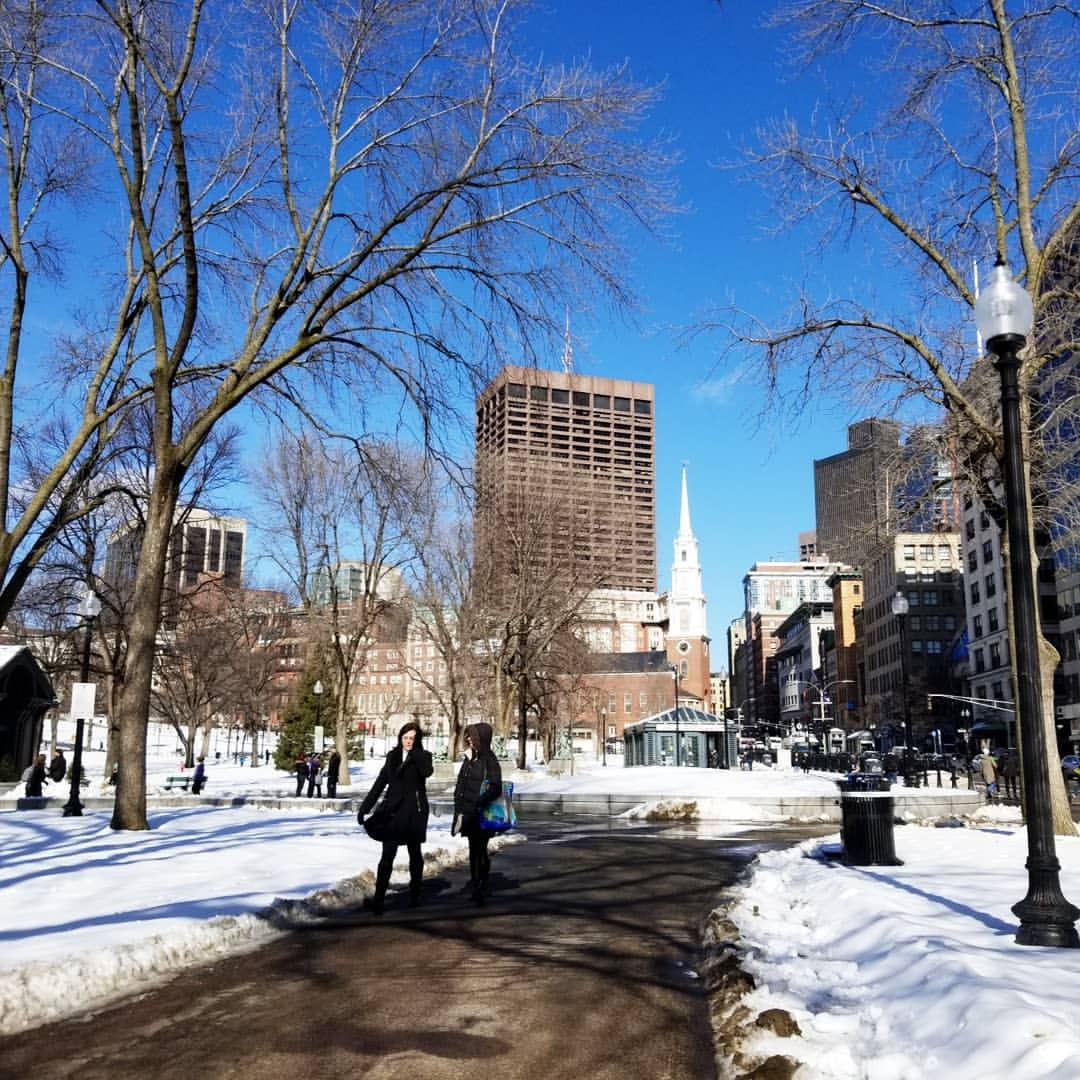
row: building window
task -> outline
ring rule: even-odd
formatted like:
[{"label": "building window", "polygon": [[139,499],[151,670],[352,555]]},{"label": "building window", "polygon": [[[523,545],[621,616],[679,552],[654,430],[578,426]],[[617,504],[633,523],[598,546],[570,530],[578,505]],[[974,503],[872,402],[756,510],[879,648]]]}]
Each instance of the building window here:
[{"label": "building window", "polygon": [[633,710],[633,696],[632,692],[624,692],[624,713],[631,714]]},{"label": "building window", "polygon": [[932,561],[934,557],[934,546],[931,544],[921,545],[920,555],[922,560],[927,561]]},{"label": "building window", "polygon": [[965,524],[965,535],[968,540],[974,540],[976,532],[974,519],[969,519]]},{"label": "building window", "polygon": [[904,544],[902,550],[904,562],[913,562],[915,559],[915,545],[911,544]]},{"label": "building window", "polygon": [[975,672],[978,674],[984,673],[986,669],[984,651],[982,648],[973,649],[973,656],[975,667]]},{"label": "building window", "polygon": [[926,642],[926,650],[929,655],[940,655],[943,651],[943,644],[941,640],[937,639],[933,639]]},{"label": "building window", "polygon": [[991,669],[995,669],[1001,667],[1001,651],[1000,644],[996,642],[992,642],[989,646],[989,656]]},{"label": "building window", "polygon": [[982,546],[983,562],[988,563],[992,562],[994,557],[993,542],[990,538],[983,542]]},{"label": "building window", "polygon": [[976,581],[971,583],[970,588],[970,598],[972,604],[978,604],[980,601],[980,590],[979,583]]},{"label": "building window", "polygon": [[999,701],[1004,700],[1003,695],[1003,684],[1000,682],[994,682],[991,687],[991,691],[995,700]]},{"label": "building window", "polygon": [[968,553],[967,559],[968,565],[969,572],[976,572],[978,568],[978,557],[977,552],[972,548]]},{"label": "building window", "polygon": [[994,573],[990,573],[985,576],[984,582],[985,588],[985,595],[989,598],[996,595],[996,579]]},{"label": "building window", "polygon": [[979,638],[983,636],[983,624],[981,615],[977,614],[973,616],[973,635],[975,638]]},{"label": "building window", "polygon": [[923,606],[938,606],[940,601],[939,593],[935,590],[930,590],[923,592],[922,596]]},{"label": "building window", "polygon": [[916,615],[912,615],[909,619],[909,627],[912,632],[918,632],[922,630],[922,620],[920,616]]},{"label": "building window", "polygon": [[952,549],[947,545],[939,545],[937,549],[938,562],[947,562],[951,561],[952,553]]},{"label": "building window", "polygon": [[989,608],[987,613],[988,619],[989,632],[996,632],[999,628],[998,609],[994,607]]}]

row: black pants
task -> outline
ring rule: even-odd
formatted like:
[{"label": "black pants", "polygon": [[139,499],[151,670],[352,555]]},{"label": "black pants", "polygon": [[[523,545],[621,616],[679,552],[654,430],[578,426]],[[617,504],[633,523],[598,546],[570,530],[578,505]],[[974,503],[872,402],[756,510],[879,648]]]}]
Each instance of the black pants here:
[{"label": "black pants", "polygon": [[296,791],[295,793],[296,797],[301,797],[305,779],[305,777],[301,774],[297,775]]},{"label": "black pants", "polygon": [[[376,902],[381,903],[386,892],[399,846],[398,841],[383,841],[382,853],[377,869],[375,895]],[[423,858],[420,841],[410,841],[406,844],[409,856],[410,890],[414,896],[419,893],[423,876]]]},{"label": "black pants", "polygon": [[488,851],[488,845],[491,837],[490,833],[478,829],[468,835],[470,868],[470,877],[474,888],[482,888],[486,886],[490,869],[490,857]]}]

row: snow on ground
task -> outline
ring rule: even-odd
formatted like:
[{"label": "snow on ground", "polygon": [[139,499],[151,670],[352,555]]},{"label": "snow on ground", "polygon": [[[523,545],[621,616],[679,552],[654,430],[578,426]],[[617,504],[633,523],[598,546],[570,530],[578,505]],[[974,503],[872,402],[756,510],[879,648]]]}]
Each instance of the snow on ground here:
[{"label": "snow on ground", "polygon": [[[924,1077],[1078,1080],[1080,1069],[1080,951],[1014,945],[1017,922],[1009,907],[1026,894],[1026,836],[1015,808],[984,808],[966,827],[942,828],[911,824],[896,827],[897,867],[849,867],[822,856],[837,836],[762,855],[749,882],[733,890],[725,915],[737,925],[756,986],[746,1002],[754,1012],[781,1007],[794,1017],[802,1034],[790,1039],[756,1030],[750,1046],[759,1055],[786,1054],[803,1063],[796,1080],[917,1080]],[[371,889],[379,848],[357,827],[354,811],[335,811],[319,800],[293,799],[295,780],[273,768],[210,763],[207,796],[289,796],[275,808],[212,805],[191,795],[150,811],[150,832],[113,833],[105,809],[66,819],[57,810],[13,812],[13,794],[0,804],[0,876],[0,1033],[22,1030],[153,983],[177,969],[258,944],[274,933],[335,908],[354,907]],[[775,769],[734,771],[577,765],[574,777],[548,775],[540,765],[513,776],[520,792],[606,793],[727,807],[728,819],[769,820],[761,798],[834,794],[835,778]],[[432,816],[427,849],[430,869],[465,861],[465,844],[448,834],[449,816]],[[1080,839],[1058,839],[1064,895],[1080,901]],[[346,797],[363,796],[380,762],[355,766]],[[151,791],[180,770],[175,759],[150,763]],[[100,778],[103,764],[90,756],[87,771]]]}]

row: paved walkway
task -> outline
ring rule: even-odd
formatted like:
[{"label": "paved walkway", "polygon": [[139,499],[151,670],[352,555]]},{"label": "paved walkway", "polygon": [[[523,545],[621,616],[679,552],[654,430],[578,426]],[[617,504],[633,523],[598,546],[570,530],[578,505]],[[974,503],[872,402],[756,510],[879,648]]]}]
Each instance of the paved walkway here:
[{"label": "paved walkway", "polygon": [[708,1004],[696,970],[700,924],[761,843],[794,843],[807,829],[729,835],[719,825],[708,838],[687,829],[557,820],[528,825],[529,842],[508,846],[494,856],[493,895],[485,908],[474,908],[462,894],[464,872],[429,882],[420,909],[390,908],[382,919],[359,914],[298,931],[253,954],[214,960],[153,993],[76,1021],[55,1024],[0,1041],[0,1078],[137,1080],[179,1078],[285,1080],[312,1077],[433,1080],[486,1076],[507,1080],[708,1080],[716,1076]]}]

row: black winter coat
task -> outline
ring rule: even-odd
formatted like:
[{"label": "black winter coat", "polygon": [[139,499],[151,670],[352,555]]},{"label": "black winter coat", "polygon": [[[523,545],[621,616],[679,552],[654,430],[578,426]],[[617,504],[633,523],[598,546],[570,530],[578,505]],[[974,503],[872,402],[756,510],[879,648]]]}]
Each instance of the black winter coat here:
[{"label": "black winter coat", "polygon": [[[489,750],[467,758],[461,764],[456,783],[454,800],[455,820],[460,816],[459,830],[464,836],[476,832],[479,811],[499,796],[502,790],[500,764],[494,753]],[[487,790],[482,792],[484,779],[488,781]]]},{"label": "black winter coat", "polygon": [[43,786],[46,781],[46,769],[43,763],[41,764],[34,764],[31,775],[26,786],[26,795],[29,797],[39,797],[43,795]]},{"label": "black winter coat", "polygon": [[374,784],[359,808],[359,817],[364,817],[373,809],[381,794],[386,788],[386,804],[392,815],[392,823],[388,840],[398,844],[426,842],[429,806],[426,790],[426,778],[433,774],[432,754],[428,751],[413,749],[402,764],[403,748],[399,745],[390,751]]}]

